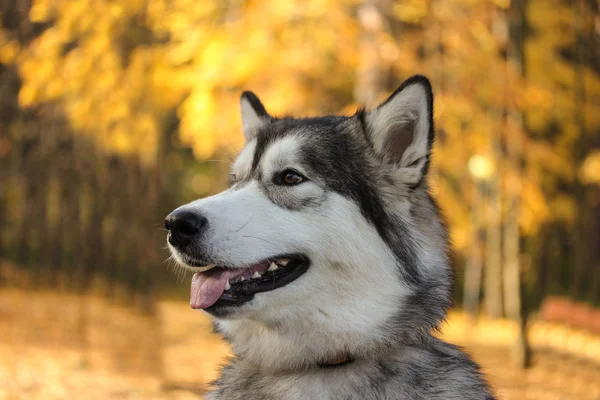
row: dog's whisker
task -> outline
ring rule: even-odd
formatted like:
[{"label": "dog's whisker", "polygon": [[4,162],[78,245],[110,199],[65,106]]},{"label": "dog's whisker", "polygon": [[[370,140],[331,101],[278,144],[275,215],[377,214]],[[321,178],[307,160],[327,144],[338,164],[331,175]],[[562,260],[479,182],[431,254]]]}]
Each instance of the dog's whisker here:
[{"label": "dog's whisker", "polygon": [[249,225],[249,224],[252,220],[255,214],[256,213],[253,213],[246,224],[245,224],[241,227],[234,232],[236,233],[238,232],[247,226]]},{"label": "dog's whisker", "polygon": [[230,159],[231,157],[232,165],[238,151],[235,147],[227,135],[226,138],[226,139],[233,152],[229,154]]}]

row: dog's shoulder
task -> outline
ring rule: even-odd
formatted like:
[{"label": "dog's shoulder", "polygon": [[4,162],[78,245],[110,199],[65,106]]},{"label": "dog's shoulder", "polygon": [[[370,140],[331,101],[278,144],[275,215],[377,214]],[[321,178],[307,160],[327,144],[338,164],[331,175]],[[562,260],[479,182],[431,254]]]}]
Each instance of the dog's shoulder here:
[{"label": "dog's shoulder", "polygon": [[422,346],[408,348],[403,351],[394,359],[389,367],[396,370],[394,381],[393,385],[400,387],[408,393],[419,393],[423,399],[448,399],[481,400],[493,400],[494,397],[477,364],[459,347],[445,342],[431,336]]},{"label": "dog's shoulder", "polygon": [[[209,393],[205,396],[205,400],[221,400],[225,399],[230,400],[262,400],[281,399],[282,397],[276,394],[282,386],[286,386],[285,380],[273,375],[261,373],[257,367],[250,364],[239,358],[231,358],[228,363],[222,367],[220,377],[212,383],[214,390]],[[293,386],[289,386],[292,390],[283,398],[298,399],[302,398],[294,395]]]},{"label": "dog's shoulder", "polygon": [[212,383],[213,390],[205,396],[205,400],[218,400],[223,399],[240,400],[244,398],[248,399],[251,392],[252,387],[257,379],[257,372],[250,369],[245,370],[237,359],[231,358],[228,363],[221,368],[220,377]]}]

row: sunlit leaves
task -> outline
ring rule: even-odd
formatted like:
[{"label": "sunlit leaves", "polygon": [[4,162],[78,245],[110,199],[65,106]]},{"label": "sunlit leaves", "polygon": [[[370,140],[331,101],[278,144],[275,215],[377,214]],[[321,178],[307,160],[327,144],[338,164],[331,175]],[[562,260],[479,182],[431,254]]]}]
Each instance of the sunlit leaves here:
[{"label": "sunlit leaves", "polygon": [[[19,60],[19,69],[24,81],[19,98],[21,106],[30,107],[48,101],[64,102],[69,119],[77,131],[97,137],[100,144],[121,152],[141,152],[150,161],[155,150],[151,144],[157,142],[162,115],[178,106],[182,142],[191,145],[199,158],[206,158],[219,151],[237,149],[242,145],[239,133],[238,96],[242,89],[251,88],[265,95],[274,113],[305,110],[320,111],[328,104],[330,113],[336,111],[350,99],[342,99],[331,105],[326,93],[352,84],[352,64],[355,60],[357,31],[350,7],[355,2],[338,0],[244,2],[240,1],[220,2],[215,1],[197,2],[184,0],[116,1],[81,0],[66,2],[58,0],[36,0],[30,12],[30,19],[35,22],[52,22],[52,26],[30,45]],[[318,82],[326,71],[333,77],[319,84],[320,90],[306,90],[311,81]],[[9,50],[3,50],[5,60],[11,58]]]},{"label": "sunlit leaves", "polygon": [[579,173],[581,181],[588,184],[595,184],[600,185],[600,151],[596,151],[588,156],[585,160],[582,165]]},{"label": "sunlit leaves", "polygon": [[[365,56],[359,41],[365,29],[373,31],[373,56],[391,70],[397,83],[416,72],[426,74],[432,79],[436,94],[436,122],[439,138],[433,162],[435,185],[454,231],[459,249],[467,243],[472,181],[465,167],[473,154],[485,153],[503,174],[501,185],[510,192],[513,172],[493,146],[508,135],[519,135],[525,145],[526,178],[522,186],[522,229],[532,235],[542,222],[552,219],[570,220],[573,210],[560,195],[559,182],[598,183],[598,157],[591,155],[582,162],[572,155],[583,131],[575,118],[580,106],[586,130],[592,131],[600,126],[597,104],[600,97],[600,79],[590,68],[583,71],[587,102],[578,101],[574,90],[575,70],[564,51],[574,47],[573,10],[563,1],[530,0],[528,16],[531,30],[525,45],[526,80],[503,56],[509,39],[506,12],[509,0],[404,0],[392,2],[385,12],[370,12],[357,0],[230,0],[226,1],[164,0],[34,0],[29,16],[30,21],[50,26],[36,39],[23,48],[0,30],[0,63],[16,63],[22,80],[18,103],[25,108],[49,102],[61,103],[73,130],[94,138],[98,145],[117,152],[138,154],[144,161],[153,163],[167,113],[178,116],[177,133],[182,144],[190,146],[198,160],[233,154],[243,145],[239,113],[239,94],[246,89],[257,91],[272,114],[311,115],[340,112],[351,113],[357,108],[355,90],[359,60]],[[509,109],[525,112],[529,136],[506,121],[504,112]],[[203,178],[195,178],[194,191],[206,190]]]},{"label": "sunlit leaves", "polygon": [[427,17],[428,13],[428,2],[424,1],[398,1],[393,5],[393,10],[395,17],[402,21],[412,23],[418,23],[423,21]]},{"label": "sunlit leaves", "polygon": [[19,44],[16,40],[9,38],[8,34],[2,30],[0,26],[0,63],[5,64],[9,64],[14,62],[19,54],[20,48]]}]

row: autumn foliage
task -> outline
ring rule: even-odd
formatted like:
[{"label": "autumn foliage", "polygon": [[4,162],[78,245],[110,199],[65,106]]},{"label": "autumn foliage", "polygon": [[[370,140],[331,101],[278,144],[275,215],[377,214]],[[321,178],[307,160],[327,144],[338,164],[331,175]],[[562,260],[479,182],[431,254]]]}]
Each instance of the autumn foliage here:
[{"label": "autumn foliage", "polygon": [[[315,115],[325,113],[350,113],[364,104],[372,106],[408,76],[418,73],[430,76],[436,95],[435,119],[438,137],[433,164],[434,190],[449,222],[460,279],[465,261],[479,250],[483,267],[514,257],[533,305],[547,293],[568,293],[591,302],[599,302],[600,216],[600,50],[598,2],[586,0],[398,0],[229,0],[225,1],[159,0],[38,0],[14,2],[3,0],[0,12],[0,75],[1,87],[0,154],[2,189],[2,250],[12,259],[44,248],[45,238],[75,220],[84,220],[77,228],[105,254],[112,246],[117,224],[132,223],[128,238],[138,242],[159,223],[170,206],[222,189],[228,161],[243,144],[238,106],[239,94],[247,88],[259,93],[272,114]],[[89,273],[105,269],[103,263],[122,263],[114,275],[139,262],[143,270],[159,268],[160,255],[136,257],[145,250],[122,247],[113,256],[105,255]],[[75,245],[54,245],[48,244],[60,262],[90,263],[97,253],[78,259]],[[10,216],[27,214],[27,207],[38,207],[47,230],[32,239],[23,233],[37,222]],[[474,156],[482,157],[491,168],[483,178],[467,167]],[[516,237],[516,250],[505,249],[511,237]],[[44,149],[35,157],[28,151],[31,146]],[[146,193],[138,215],[139,192]]]}]

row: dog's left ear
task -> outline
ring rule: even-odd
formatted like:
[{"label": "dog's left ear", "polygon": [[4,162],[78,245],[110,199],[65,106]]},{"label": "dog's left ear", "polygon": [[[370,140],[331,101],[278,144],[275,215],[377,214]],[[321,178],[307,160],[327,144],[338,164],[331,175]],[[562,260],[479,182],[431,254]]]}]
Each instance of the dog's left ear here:
[{"label": "dog's left ear", "polygon": [[265,108],[257,96],[252,91],[246,91],[242,93],[240,101],[241,106],[242,122],[244,134],[246,138],[246,141],[250,141],[262,127],[269,124],[273,119],[267,112]]},{"label": "dog's left ear", "polygon": [[381,155],[386,162],[394,165],[396,181],[411,186],[417,186],[427,173],[434,135],[433,124],[433,95],[431,85],[428,79],[423,76],[413,76],[401,84],[399,88],[381,105],[366,114],[364,118],[365,128],[377,153]]}]

